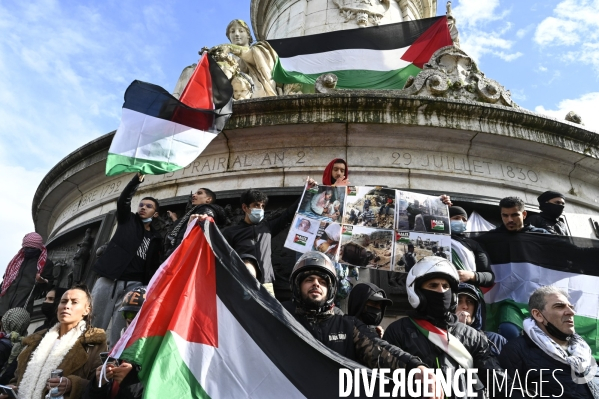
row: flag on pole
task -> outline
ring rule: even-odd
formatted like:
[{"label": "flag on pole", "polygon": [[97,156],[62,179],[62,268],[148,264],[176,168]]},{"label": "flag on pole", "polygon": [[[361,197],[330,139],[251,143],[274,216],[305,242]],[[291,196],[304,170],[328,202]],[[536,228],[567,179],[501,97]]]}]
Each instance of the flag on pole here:
[{"label": "flag on pole", "polygon": [[523,319],[529,316],[528,301],[533,291],[542,286],[551,285],[564,289],[569,294],[571,303],[576,307],[575,328],[577,333],[583,337],[590,346],[595,357],[599,359],[599,270],[596,265],[599,258],[599,240],[531,233],[521,233],[517,234],[493,232],[489,232],[474,238],[482,244],[488,253],[495,276],[495,285],[484,295],[487,306],[487,330],[496,331],[500,322],[510,322],[522,328]]},{"label": "flag on pole", "polygon": [[[242,261],[226,242],[214,223],[206,222],[203,231],[199,226],[193,227],[181,244],[156,273],[149,285],[145,303],[136,318],[112,350],[111,357],[125,359],[141,366],[140,378],[145,386],[144,398],[259,398],[263,399],[296,398],[330,398],[339,396],[339,368],[364,368],[358,364],[330,350],[316,340],[250,275]],[[363,389],[358,397],[366,397]]]},{"label": "flag on pole", "polygon": [[337,87],[347,89],[402,89],[409,76],[416,76],[430,59],[433,53],[440,48],[453,44],[445,16],[371,27],[337,31],[291,38],[269,40],[270,44],[279,56],[273,71],[273,78],[276,82],[289,84],[294,83],[314,84],[316,79],[323,73],[334,73],[338,78]]},{"label": "flag on pole", "polygon": [[179,101],[162,87],[136,80],[126,89],[121,121],[110,147],[106,163],[106,175],[111,176],[123,173],[138,172],[145,174],[163,174],[181,169],[193,162],[224,127],[232,112],[232,88],[229,81],[218,65],[208,54],[204,53]]}]

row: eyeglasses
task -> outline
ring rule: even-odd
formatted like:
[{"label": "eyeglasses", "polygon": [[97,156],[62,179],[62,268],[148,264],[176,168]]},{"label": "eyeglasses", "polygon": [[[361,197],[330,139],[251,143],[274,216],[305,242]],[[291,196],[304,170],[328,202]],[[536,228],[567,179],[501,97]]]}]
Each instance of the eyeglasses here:
[{"label": "eyeglasses", "polygon": [[124,319],[127,320],[132,320],[136,317],[137,313],[138,312],[128,311],[124,311],[123,314]]},{"label": "eyeglasses", "polygon": [[144,208],[144,207],[149,209],[153,209],[154,207],[154,205],[150,203],[140,203],[139,206],[139,208]]}]

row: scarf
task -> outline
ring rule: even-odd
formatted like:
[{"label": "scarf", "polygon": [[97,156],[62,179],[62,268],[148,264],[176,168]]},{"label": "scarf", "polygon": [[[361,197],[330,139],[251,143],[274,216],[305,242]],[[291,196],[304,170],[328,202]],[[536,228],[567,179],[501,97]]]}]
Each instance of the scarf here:
[{"label": "scarf", "polygon": [[24,259],[24,248],[28,247],[40,249],[42,251],[38,259],[37,268],[37,273],[41,274],[46,263],[47,257],[47,252],[46,248],[43,244],[43,238],[38,234],[34,232],[24,236],[22,243],[22,247],[9,263],[6,269],[3,280],[2,287],[0,291],[0,297],[5,295],[8,289],[17,277]]},{"label": "scarf", "polygon": [[195,206],[191,209],[180,219],[179,223],[178,223],[167,237],[169,241],[171,246],[175,245],[174,244],[178,234],[182,227],[186,225],[191,215],[195,212],[197,208],[201,206],[202,205],[198,205],[196,206]]},{"label": "scarf", "polygon": [[448,355],[464,368],[468,369],[473,367],[473,359],[471,355],[461,342],[454,336],[446,330],[441,329],[435,326],[427,320],[419,319],[413,319],[411,316],[410,319],[421,333],[428,338],[430,342],[444,351]]},{"label": "scarf", "polygon": [[591,349],[581,336],[577,334],[573,334],[568,342],[568,347],[567,351],[563,348],[544,332],[540,329],[534,320],[528,318],[523,321],[523,329],[531,340],[542,350],[548,355],[554,359],[563,363],[567,364],[571,367],[573,380],[577,383],[588,383],[594,378],[597,371],[597,365],[592,355]]},{"label": "scarf", "polygon": [[453,239],[451,240],[452,256],[452,261],[458,270],[465,270],[469,271],[476,272],[476,265],[474,256],[472,251],[463,246],[459,241]]},{"label": "scarf", "polygon": [[27,364],[26,370],[19,385],[19,397],[35,399],[41,398],[51,372],[59,366],[66,355],[76,343],[85,330],[86,322],[82,320],[77,326],[69,331],[55,344],[59,336],[60,324],[59,322],[46,333],[33,353]]}]

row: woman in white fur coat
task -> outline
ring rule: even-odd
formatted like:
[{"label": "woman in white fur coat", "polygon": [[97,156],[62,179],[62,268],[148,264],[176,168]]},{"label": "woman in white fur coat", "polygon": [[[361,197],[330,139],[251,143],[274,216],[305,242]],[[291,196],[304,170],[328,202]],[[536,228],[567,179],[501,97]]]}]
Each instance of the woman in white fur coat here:
[{"label": "woman in white fur coat", "polygon": [[[47,330],[43,330],[29,336],[22,341],[24,348],[18,358],[18,365],[15,375],[19,398],[43,399],[50,389],[57,387],[59,393],[66,398],[75,399],[80,398],[89,381],[93,376],[97,367],[101,364],[100,353],[107,350],[106,337],[104,330],[91,327],[92,305],[90,291],[84,286],[76,286],[64,293],[57,310],[59,323]],[[56,369],[63,369],[63,378],[50,378],[50,372]],[[7,396],[0,395],[0,399]]]}]

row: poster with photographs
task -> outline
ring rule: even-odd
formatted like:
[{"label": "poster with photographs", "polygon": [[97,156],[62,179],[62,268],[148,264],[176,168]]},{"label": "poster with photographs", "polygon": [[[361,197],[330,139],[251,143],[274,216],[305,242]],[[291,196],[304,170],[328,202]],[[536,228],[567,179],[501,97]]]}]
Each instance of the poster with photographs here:
[{"label": "poster with photographs", "polygon": [[451,262],[451,236],[439,234],[431,234],[416,232],[398,232],[396,236],[394,252],[394,271],[406,272],[418,261],[427,256],[438,256],[446,258]]},{"label": "poster with photographs", "polygon": [[449,212],[447,206],[438,197],[404,191],[397,190],[395,199],[396,207],[396,221],[395,228],[400,231],[413,231],[446,234],[450,234]]},{"label": "poster with photographs", "polygon": [[338,256],[341,231],[341,227],[340,223],[320,221],[318,229],[315,239],[311,248],[307,250],[313,251],[317,251],[327,254],[333,261]]},{"label": "poster with photographs", "polygon": [[320,221],[311,219],[301,215],[296,215],[291,226],[284,246],[295,251],[303,253],[312,250],[313,245],[321,223]]},{"label": "poster with photographs", "polygon": [[371,187],[349,186],[347,188],[345,210],[343,222],[345,224],[383,229],[393,229],[395,216],[395,198],[396,190],[387,188],[377,187]]},{"label": "poster with photographs", "polygon": [[343,213],[343,208],[345,197],[345,187],[319,186],[310,189],[306,189],[299,206],[297,213],[312,219],[328,222],[335,222],[340,223]]},{"label": "poster with photographs", "polygon": [[339,255],[339,262],[350,265],[363,267],[376,268],[382,270],[390,270],[393,256],[393,250],[394,234],[393,230],[384,230],[354,225],[342,225],[341,232],[341,249]]}]

